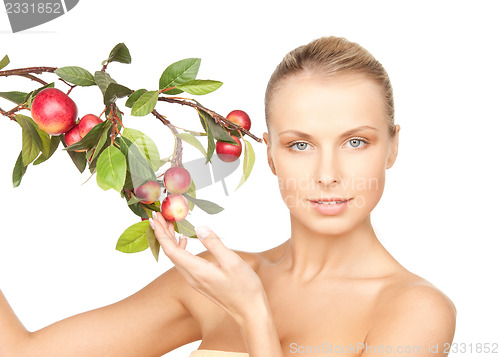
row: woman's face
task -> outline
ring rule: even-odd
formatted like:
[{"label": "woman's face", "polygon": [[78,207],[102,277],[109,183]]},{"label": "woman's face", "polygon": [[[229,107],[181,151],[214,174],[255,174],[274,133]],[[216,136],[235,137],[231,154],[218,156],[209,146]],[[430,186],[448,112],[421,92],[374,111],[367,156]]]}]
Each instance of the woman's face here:
[{"label": "woman's face", "polygon": [[[263,134],[267,147],[268,161],[272,171],[278,178],[282,198],[296,220],[320,234],[341,234],[366,221],[383,194],[385,180],[385,170],[392,166],[397,156],[399,125],[396,126],[396,136],[390,140],[385,112],[385,104],[382,90],[375,82],[359,75],[344,75],[326,79],[320,75],[302,73],[286,79],[274,95],[270,104],[270,133]],[[323,205],[317,210],[313,201],[326,198],[350,199],[340,213],[332,214],[333,208]],[[362,126],[373,127],[357,129]]]}]

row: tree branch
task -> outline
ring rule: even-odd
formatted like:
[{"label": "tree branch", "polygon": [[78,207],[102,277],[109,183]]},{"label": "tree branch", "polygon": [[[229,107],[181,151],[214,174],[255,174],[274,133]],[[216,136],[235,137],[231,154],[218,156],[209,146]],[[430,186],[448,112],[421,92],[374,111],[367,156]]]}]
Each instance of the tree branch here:
[{"label": "tree branch", "polygon": [[[240,126],[236,124],[231,122],[221,115],[194,102],[191,102],[187,100],[165,97],[159,97],[157,100],[189,106],[196,109],[205,111],[218,123],[222,122],[225,127],[232,126],[235,130],[239,130],[243,132],[257,141],[261,143],[262,139],[257,137],[245,129]],[[229,128],[230,131],[234,129]]]},{"label": "tree branch", "polygon": [[172,164],[172,166],[177,166],[182,167],[182,140],[176,136],[175,135],[175,134],[179,134],[175,127],[162,115],[157,112],[155,108],[152,112],[152,114],[171,130],[175,137],[176,142],[175,143],[175,150],[173,155],[173,159],[171,160]]},{"label": "tree branch", "polygon": [[1,107],[0,110],[0,114],[1,114],[8,117],[12,120],[16,121],[15,117],[13,113],[11,113],[11,111],[8,112],[4,110]]},{"label": "tree branch", "polygon": [[37,82],[43,85],[47,85],[48,83],[37,77],[30,74],[19,74],[19,76],[25,77]]},{"label": "tree branch", "polygon": [[0,71],[0,77],[3,76],[9,76],[14,75],[25,76],[31,74],[40,74],[46,72],[52,73],[59,68],[55,67],[27,67],[29,68],[14,69],[10,70]]}]

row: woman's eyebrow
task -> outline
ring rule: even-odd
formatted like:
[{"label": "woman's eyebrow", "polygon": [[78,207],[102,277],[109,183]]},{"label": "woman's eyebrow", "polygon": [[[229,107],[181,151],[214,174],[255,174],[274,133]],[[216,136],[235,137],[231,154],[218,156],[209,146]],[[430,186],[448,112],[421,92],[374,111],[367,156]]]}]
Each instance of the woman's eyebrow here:
[{"label": "woman's eyebrow", "polygon": [[[340,137],[343,137],[348,136],[357,132],[364,129],[369,129],[373,130],[378,131],[378,129],[374,127],[366,125],[351,129],[347,131],[340,135]],[[294,130],[286,130],[279,133],[279,136],[288,133],[303,137],[307,139],[311,139],[312,137],[311,135],[300,131]]]}]

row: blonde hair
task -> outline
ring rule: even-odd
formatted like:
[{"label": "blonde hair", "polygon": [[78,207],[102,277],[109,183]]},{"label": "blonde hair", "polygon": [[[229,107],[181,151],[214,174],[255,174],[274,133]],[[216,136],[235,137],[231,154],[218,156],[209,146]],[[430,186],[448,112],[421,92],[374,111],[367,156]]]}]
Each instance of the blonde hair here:
[{"label": "blonde hair", "polygon": [[269,132],[270,112],[270,105],[273,95],[285,81],[285,79],[305,71],[319,72],[328,76],[332,76],[336,74],[361,74],[373,80],[381,86],[384,94],[386,106],[386,113],[390,137],[395,136],[393,90],[387,73],[382,65],[364,48],[358,44],[341,37],[328,36],[320,38],[313,41],[306,45],[301,46],[289,52],[283,59],[281,63],[277,66],[268,83],[265,96],[265,111],[266,125]]}]

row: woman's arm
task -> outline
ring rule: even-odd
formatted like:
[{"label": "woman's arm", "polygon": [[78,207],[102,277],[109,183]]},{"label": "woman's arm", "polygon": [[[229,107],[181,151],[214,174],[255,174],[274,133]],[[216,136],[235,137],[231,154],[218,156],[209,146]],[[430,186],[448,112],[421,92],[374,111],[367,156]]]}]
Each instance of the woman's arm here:
[{"label": "woman's arm", "polygon": [[13,353],[17,346],[21,346],[29,337],[29,333],[19,320],[8,303],[2,291],[0,289],[0,356],[16,356],[17,354]]},{"label": "woman's arm", "polygon": [[253,314],[244,319],[244,321],[239,325],[246,344],[250,357],[282,357],[283,353],[281,347],[275,324],[266,298],[260,311],[254,311]]},{"label": "woman's arm", "polygon": [[116,303],[70,317],[33,332],[28,332],[15,315],[4,296],[0,293],[0,356],[31,357],[35,356],[44,357],[77,357],[104,356],[108,357],[121,356],[159,356],[188,343],[201,339],[201,332],[198,324],[181,302],[186,289],[192,290],[174,266],[138,292]]}]

